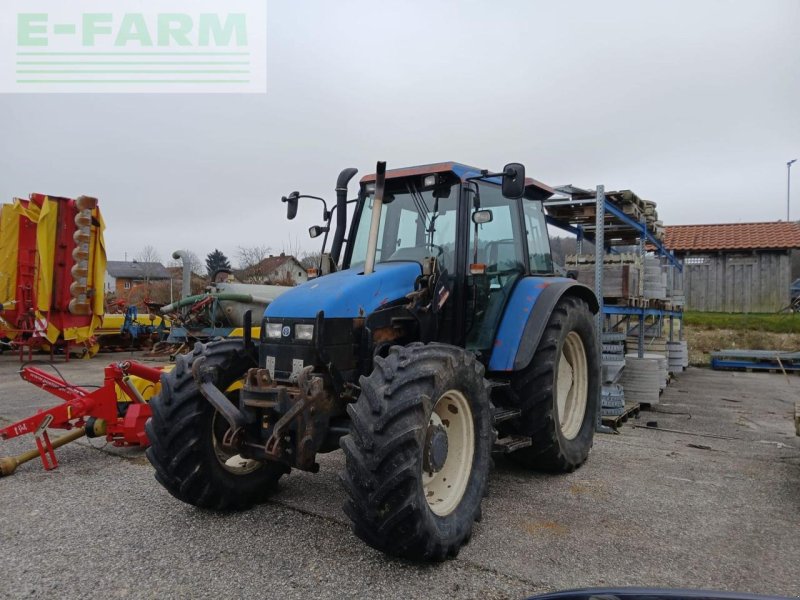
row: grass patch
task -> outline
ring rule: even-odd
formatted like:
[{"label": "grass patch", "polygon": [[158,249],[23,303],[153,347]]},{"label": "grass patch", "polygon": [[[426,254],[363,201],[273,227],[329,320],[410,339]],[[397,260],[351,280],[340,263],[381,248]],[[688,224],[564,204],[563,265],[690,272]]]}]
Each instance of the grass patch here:
[{"label": "grass patch", "polygon": [[800,334],[800,313],[722,313],[686,311],[684,315],[684,322],[688,327],[696,329],[744,331],[755,331],[777,333],[791,333]]}]

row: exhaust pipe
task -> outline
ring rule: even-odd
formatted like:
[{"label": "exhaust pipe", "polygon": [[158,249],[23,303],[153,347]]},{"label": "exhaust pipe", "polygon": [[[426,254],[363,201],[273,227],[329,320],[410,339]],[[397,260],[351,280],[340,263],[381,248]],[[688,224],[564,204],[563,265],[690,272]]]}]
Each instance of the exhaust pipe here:
[{"label": "exhaust pipe", "polygon": [[348,182],[355,176],[358,171],[354,168],[347,168],[342,170],[338,177],[335,191],[336,195],[337,219],[336,228],[331,248],[331,257],[334,263],[338,264],[340,259],[341,249],[347,226],[347,202]]},{"label": "exhaust pipe", "polygon": [[192,266],[191,262],[191,258],[185,250],[176,250],[172,255],[173,259],[182,261],[182,282],[181,299],[191,296],[191,270]]},{"label": "exhaust pipe", "polygon": [[379,231],[385,185],[386,161],[378,161],[376,168],[375,190],[374,194],[372,216],[368,240],[366,257],[364,271],[365,276],[371,274],[374,270],[374,266],[377,248],[377,240]]}]

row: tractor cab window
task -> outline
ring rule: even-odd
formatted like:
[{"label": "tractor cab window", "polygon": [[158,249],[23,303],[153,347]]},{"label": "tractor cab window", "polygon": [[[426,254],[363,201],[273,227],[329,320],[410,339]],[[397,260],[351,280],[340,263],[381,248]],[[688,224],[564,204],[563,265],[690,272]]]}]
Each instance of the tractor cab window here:
[{"label": "tractor cab window", "polygon": [[527,234],[530,268],[531,272],[537,274],[552,273],[553,269],[549,239],[545,217],[542,205],[540,201],[524,199],[523,203],[524,217]]},{"label": "tractor cab window", "polygon": [[479,183],[480,210],[489,210],[493,214],[490,222],[476,225],[470,222],[470,239],[468,253],[469,270],[468,287],[470,291],[470,305],[467,310],[467,347],[475,351],[485,350],[491,347],[499,320],[515,282],[525,274],[524,250],[522,241],[524,234],[519,216],[519,200],[506,198],[502,195],[500,186],[486,183]]},{"label": "tractor cab window", "polygon": [[[458,187],[451,187],[448,194],[439,192],[439,198],[434,197],[433,190],[421,191],[411,183],[404,185],[395,183],[385,194],[379,229],[376,262],[381,263],[396,261],[413,261],[422,262],[425,257],[436,256],[442,266],[452,274],[454,269],[458,195]],[[374,199],[369,194],[365,199],[355,236],[350,264],[354,267],[365,262]]]}]

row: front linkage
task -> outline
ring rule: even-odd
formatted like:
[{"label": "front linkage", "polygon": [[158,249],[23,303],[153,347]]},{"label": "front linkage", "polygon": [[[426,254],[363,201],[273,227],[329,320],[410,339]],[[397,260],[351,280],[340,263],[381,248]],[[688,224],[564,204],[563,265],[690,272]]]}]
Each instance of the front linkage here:
[{"label": "front linkage", "polygon": [[268,369],[252,368],[247,371],[239,397],[238,407],[215,385],[219,377],[215,366],[206,366],[205,356],[193,362],[192,373],[203,396],[230,425],[220,442],[228,450],[250,460],[277,462],[289,467],[314,472],[320,469],[314,458],[328,440],[330,419],[339,404],[331,391],[327,390],[322,376],[313,374],[314,366],[307,366],[301,370],[294,385],[281,385],[274,381]]}]

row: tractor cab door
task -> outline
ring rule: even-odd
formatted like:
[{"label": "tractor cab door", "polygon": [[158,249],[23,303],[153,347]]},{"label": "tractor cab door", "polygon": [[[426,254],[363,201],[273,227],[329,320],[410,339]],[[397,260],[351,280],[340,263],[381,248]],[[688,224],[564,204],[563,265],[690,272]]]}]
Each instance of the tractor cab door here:
[{"label": "tractor cab door", "polygon": [[521,215],[520,203],[529,201],[505,198],[499,185],[480,183],[480,211],[491,211],[491,221],[481,224],[469,223],[470,232],[467,252],[466,287],[466,348],[484,355],[491,350],[502,314],[516,282],[527,273],[527,261],[525,245],[526,232]]}]

